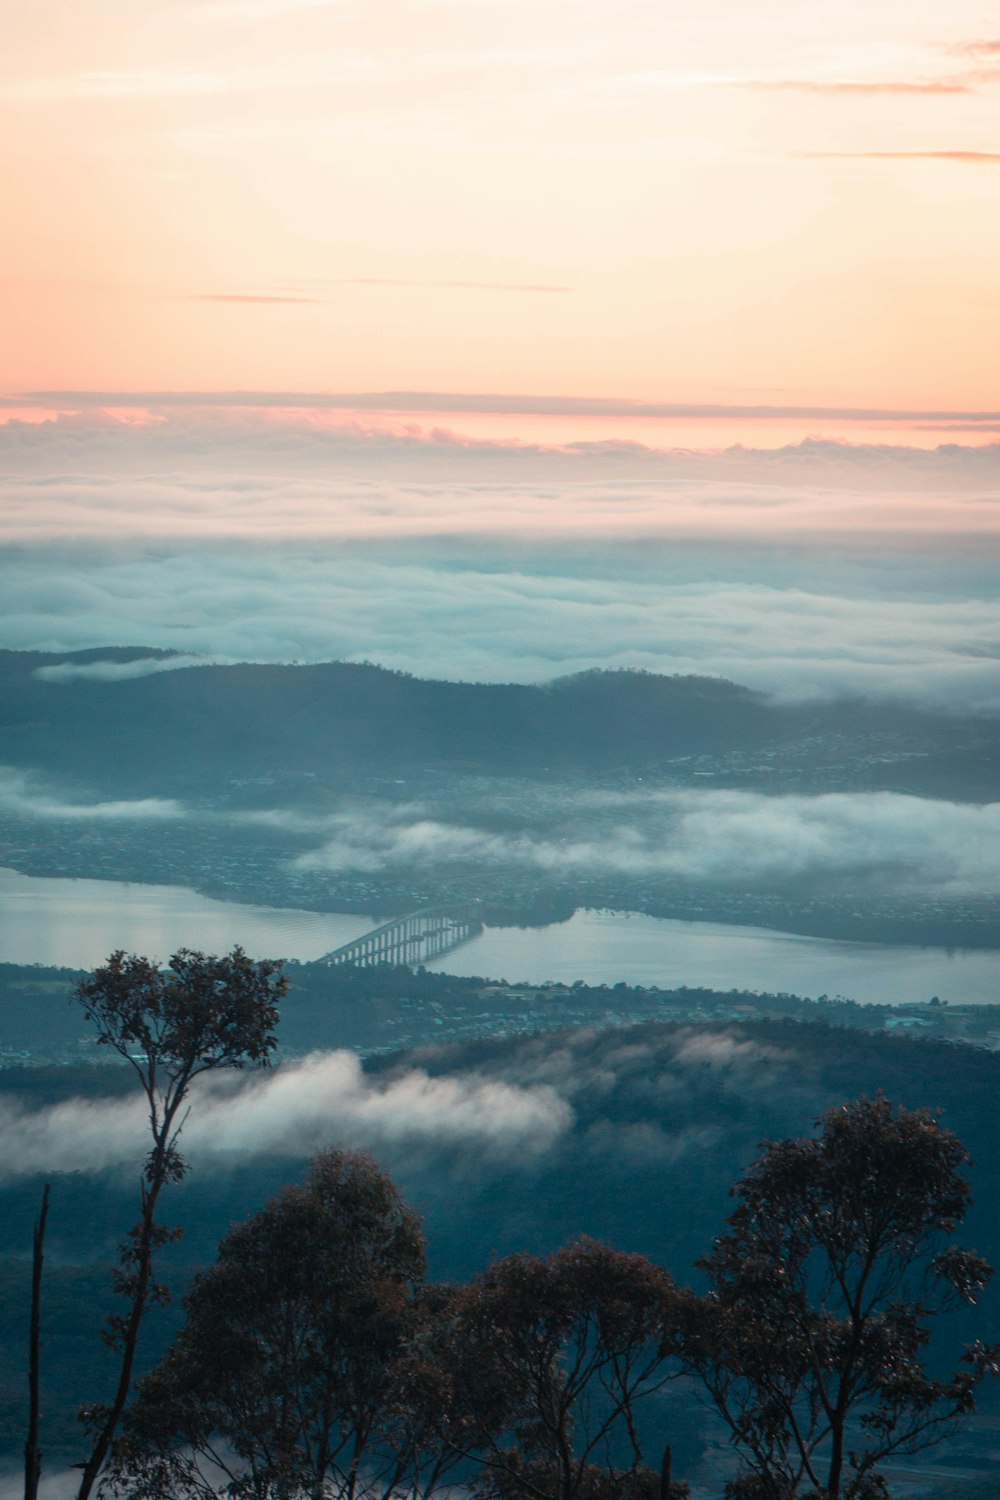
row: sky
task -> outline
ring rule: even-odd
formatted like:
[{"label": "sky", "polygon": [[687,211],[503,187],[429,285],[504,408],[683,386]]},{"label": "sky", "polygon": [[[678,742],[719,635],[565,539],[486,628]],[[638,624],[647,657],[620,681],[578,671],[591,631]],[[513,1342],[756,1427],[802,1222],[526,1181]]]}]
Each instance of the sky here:
[{"label": "sky", "polygon": [[978,1],[879,0],[825,7],[780,0],[575,0],[32,0],[7,7],[0,87],[3,138],[5,390],[381,392],[491,393],[648,403],[973,412],[996,406],[1000,54],[995,11]]},{"label": "sky", "polygon": [[8,8],[0,67],[0,178],[6,217],[0,248],[0,646],[55,649],[130,642],[227,659],[372,659],[427,675],[538,680],[598,664],[723,674],[787,697],[859,689],[980,708],[1000,703],[996,553],[1000,516],[1000,192],[1000,27],[990,6],[893,0],[822,7],[781,0],[575,0],[19,0]]}]

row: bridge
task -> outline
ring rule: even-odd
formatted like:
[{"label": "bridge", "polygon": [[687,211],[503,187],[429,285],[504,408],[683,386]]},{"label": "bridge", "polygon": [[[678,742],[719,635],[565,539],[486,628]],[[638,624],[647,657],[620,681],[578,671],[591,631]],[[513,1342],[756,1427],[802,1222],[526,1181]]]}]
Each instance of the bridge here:
[{"label": "bridge", "polygon": [[364,967],[385,963],[417,966],[458,947],[480,933],[483,925],[474,908],[467,906],[450,906],[424,909],[398,917],[377,927],[360,937],[326,954],[319,961],[329,965],[352,964]]}]

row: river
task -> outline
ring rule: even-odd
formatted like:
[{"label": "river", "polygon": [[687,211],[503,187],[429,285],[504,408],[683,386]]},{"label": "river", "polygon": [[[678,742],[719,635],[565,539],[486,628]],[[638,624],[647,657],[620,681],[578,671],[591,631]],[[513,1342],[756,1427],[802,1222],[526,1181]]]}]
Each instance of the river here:
[{"label": "river", "polygon": [[537,929],[490,929],[434,965],[450,973],[479,973],[511,980],[556,978],[565,982],[614,983],[623,978],[632,984],[703,987],[716,990],[743,989],[814,996],[823,994],[889,1004],[929,1000],[934,994],[953,1003],[995,1003],[1000,1001],[1000,953],[986,950],[948,950],[910,946],[866,944],[815,938],[756,927],[660,919],[632,913],[578,911],[568,923]]},{"label": "river", "polygon": [[[1000,1002],[1000,956],[995,952],[852,943],[812,938],[753,927],[659,919],[635,914],[579,910],[570,921],[541,928],[489,928],[458,950],[437,960],[434,966],[447,972],[516,980],[677,985],[848,997],[869,1002],[899,1003],[939,996],[955,1004]],[[182,887],[34,877],[0,868],[0,961],[92,967],[117,948],[164,958],[181,946],[219,953],[239,943],[252,955],[312,960],[365,932],[372,924],[362,915],[321,913],[221,902]]]}]

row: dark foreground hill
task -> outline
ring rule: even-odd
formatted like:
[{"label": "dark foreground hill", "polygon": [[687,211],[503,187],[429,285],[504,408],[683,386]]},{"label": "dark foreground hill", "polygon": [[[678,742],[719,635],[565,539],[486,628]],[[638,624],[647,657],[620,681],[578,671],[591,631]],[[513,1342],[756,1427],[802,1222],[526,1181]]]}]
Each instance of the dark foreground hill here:
[{"label": "dark foreground hill", "polygon": [[[535,1153],[519,1137],[484,1150],[443,1131],[417,1138],[403,1125],[374,1139],[377,1153],[424,1217],[433,1275],[462,1280],[485,1266],[493,1255],[516,1250],[546,1252],[583,1233],[648,1255],[687,1282],[729,1212],[728,1190],[763,1138],[806,1134],[819,1114],[845,1100],[880,1089],[909,1107],[932,1106],[972,1150],[974,1206],[960,1238],[1000,1266],[1000,1123],[994,1106],[1000,1084],[1000,1056],[978,1049],[780,1021],[703,1025],[651,1025],[478,1042],[382,1060],[367,1069],[374,1089],[387,1089],[417,1068],[432,1081],[418,1091],[423,1118],[434,1111],[434,1085],[473,1080],[551,1091],[572,1110],[568,1127]],[[108,1263],[133,1214],[134,1172],[62,1175],[54,1179],[45,1335],[50,1453],[71,1442],[75,1404],[101,1395],[102,1361],[98,1334]],[[285,1144],[282,1153],[234,1159],[225,1170],[194,1158],[192,1176],[172,1196],[166,1215],[187,1227],[186,1239],[173,1255],[175,1281],[212,1257],[216,1241],[233,1223],[255,1211],[282,1183],[300,1177],[306,1161]],[[24,1438],[20,1422],[28,1246],[41,1179],[9,1179],[0,1190],[0,1253],[5,1257],[0,1292],[0,1406],[9,1450]],[[85,1091],[93,1096],[130,1087],[123,1068],[0,1073],[0,1108],[17,1101],[30,1111]],[[1000,1335],[998,1299],[994,1294],[952,1322],[950,1341]],[[151,1321],[147,1354],[162,1345],[174,1314]],[[341,1130],[327,1145],[371,1144],[360,1125],[353,1139]]]},{"label": "dark foreground hill", "polygon": [[744,768],[741,755],[794,754],[835,766],[852,759],[855,784],[950,790],[950,796],[991,796],[1000,786],[995,722],[943,720],[915,710],[853,701],[809,706],[781,704],[728,681],[695,677],[665,677],[639,672],[591,672],[539,686],[426,681],[365,664],[197,666],[111,680],[79,671],[166,655],[139,648],[110,648],[69,654],[0,651],[0,764],[57,774],[105,796],[161,795],[174,791],[211,795],[231,786],[280,777],[334,786],[361,779],[455,772],[496,775],[695,774],[688,757],[730,757],[730,770]]}]

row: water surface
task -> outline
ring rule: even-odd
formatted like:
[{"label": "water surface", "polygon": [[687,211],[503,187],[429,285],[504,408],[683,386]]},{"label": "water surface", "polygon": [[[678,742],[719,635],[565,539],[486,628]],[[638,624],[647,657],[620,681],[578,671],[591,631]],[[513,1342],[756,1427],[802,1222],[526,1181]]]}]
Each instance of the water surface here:
[{"label": "water surface", "polygon": [[374,923],[363,915],[301,911],[225,902],[204,896],[186,887],[78,879],[33,877],[0,867],[0,961],[93,968],[117,948],[164,959],[183,946],[207,952],[221,952],[241,944],[253,957],[315,959],[369,930]]},{"label": "water surface", "polygon": [[[492,928],[432,965],[445,972],[515,980],[610,983],[737,989],[848,997],[867,1002],[899,1003],[938,996],[951,1002],[988,1003],[1000,1001],[1000,956],[997,952],[864,944],[812,938],[754,927],[660,919],[636,914],[579,910],[570,921],[542,928]],[[374,923],[359,914],[322,913],[218,901],[184,887],[29,876],[0,868],[0,961],[94,967],[116,948],[164,959],[182,946],[218,953],[240,943],[252,956],[314,960],[367,931]]]},{"label": "water surface", "polygon": [[721,990],[742,989],[816,996],[823,994],[889,1004],[928,1000],[935,995],[954,1003],[995,1003],[1000,1001],[1000,952],[857,943],[809,937],[756,927],[662,919],[636,914],[579,910],[569,922],[538,929],[491,929],[433,965],[449,973],[477,973],[511,980],[613,983],[623,979],[634,984],[669,987],[684,985]]}]

